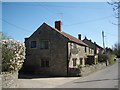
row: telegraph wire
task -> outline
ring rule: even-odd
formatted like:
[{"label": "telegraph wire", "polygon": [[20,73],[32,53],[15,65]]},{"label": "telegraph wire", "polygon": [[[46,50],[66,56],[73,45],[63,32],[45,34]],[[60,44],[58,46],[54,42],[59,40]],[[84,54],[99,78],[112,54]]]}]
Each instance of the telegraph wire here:
[{"label": "telegraph wire", "polygon": [[[39,6],[43,8],[43,6],[45,10],[45,8],[49,11],[47,12],[51,12],[53,14],[52,12],[54,11],[52,11],[53,9],[52,10],[48,7],[66,7],[66,8],[71,6],[67,6],[53,5],[42,5],[42,3],[38,3],[40,4],[4,4],[7,5],[19,5],[32,6]],[[67,26],[65,27],[70,26],[77,25],[87,23],[94,22],[100,20],[106,19],[113,16],[110,16],[112,15],[109,16],[100,18],[92,20],[85,21],[71,24],[67,25],[64,24],[64,26]],[[72,8],[75,8],[75,6],[72,6]],[[62,15],[59,17],[62,18]],[[56,14],[58,14],[57,11]],[[81,8],[83,7],[78,7]],[[89,8],[89,7],[88,6],[88,8]],[[100,9],[100,8],[99,7],[99,9]],[[102,9],[102,8],[101,7],[101,9]],[[59,12],[59,14],[60,14],[60,13]],[[62,12],[62,14],[63,14],[63,13]]]},{"label": "telegraph wire", "polygon": [[[33,32],[26,29],[16,25],[7,21],[8,20],[2,19],[0,17],[1,20],[8,24],[21,30],[27,32]],[[116,37],[117,35],[106,32],[104,33],[108,34],[113,37]]]},{"label": "telegraph wire", "polygon": [[87,23],[95,22],[100,20],[104,20],[113,16],[111,15],[109,16],[108,16],[96,19],[92,20],[91,20],[80,22],[67,25],[63,25],[66,26],[70,26],[82,24]]},{"label": "telegraph wire", "polygon": [[33,32],[26,29],[21,27],[9,22],[6,20],[2,18],[0,18],[1,20],[10,25],[19,29],[20,30],[27,32]]},{"label": "telegraph wire", "polygon": [[27,4],[23,3],[25,4],[18,3],[20,4],[16,3],[18,4],[3,4],[6,5],[12,5],[10,6],[14,5],[12,6],[17,5],[30,6],[38,6],[43,7],[41,6],[49,7],[53,8],[51,7],[58,8],[69,8],[78,9],[76,8],[81,9],[98,9],[101,10],[99,9],[104,10],[106,9],[107,10],[110,8],[103,8],[99,7],[101,8],[91,7],[83,7],[79,6],[81,7],[77,6],[73,6],[59,5],[48,5],[46,4],[42,5],[42,3],[38,4],[39,3],[35,4]]},{"label": "telegraph wire", "polygon": [[106,32],[104,32],[108,35],[114,37],[118,37],[118,35],[113,34]]}]

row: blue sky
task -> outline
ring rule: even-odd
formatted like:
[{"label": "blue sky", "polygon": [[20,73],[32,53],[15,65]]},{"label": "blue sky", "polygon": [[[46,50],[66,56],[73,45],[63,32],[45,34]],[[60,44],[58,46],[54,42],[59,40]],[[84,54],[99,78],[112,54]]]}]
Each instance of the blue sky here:
[{"label": "blue sky", "polygon": [[[75,37],[77,37],[78,33],[82,35],[82,39],[84,39],[85,35],[88,39],[91,39],[94,43],[94,41],[100,45],[102,46],[102,31],[106,32],[105,33],[105,46],[111,47],[115,43],[117,43],[118,39],[118,26],[116,25],[111,24],[114,23],[118,24],[117,23],[117,19],[115,18],[114,17],[114,13],[112,10],[112,6],[109,5],[105,2],[74,2],[76,3],[70,2],[63,3],[61,2],[45,2],[47,3],[39,2],[30,2],[32,3],[24,2],[10,2],[6,2],[2,3],[2,30],[10,36],[17,40],[24,42],[24,38],[28,37],[44,22],[45,22],[51,26],[54,27],[54,22],[58,20],[62,20],[63,25],[62,26],[62,31],[66,32],[74,36]],[[1,16],[0,19],[1,21]]]}]

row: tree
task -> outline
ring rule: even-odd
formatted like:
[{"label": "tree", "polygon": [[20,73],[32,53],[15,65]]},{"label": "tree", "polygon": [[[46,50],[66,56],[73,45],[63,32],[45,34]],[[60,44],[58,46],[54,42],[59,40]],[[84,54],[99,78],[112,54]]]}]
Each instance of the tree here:
[{"label": "tree", "polygon": [[115,14],[115,17],[118,18],[119,18],[120,8],[120,0],[110,0],[112,1],[107,3],[113,6],[113,10]]},{"label": "tree", "polygon": [[[107,3],[113,6],[113,10],[115,14],[115,18],[116,18],[120,19],[120,0],[110,0],[112,1]],[[120,42],[118,40],[118,44],[115,44],[113,48],[114,54],[116,54],[119,58],[120,56]],[[112,23],[112,24],[120,26],[120,23],[118,19],[118,24]],[[118,37],[120,33],[120,28],[118,28]],[[119,36],[118,39],[119,40],[120,40]]]},{"label": "tree", "polygon": [[25,47],[23,43],[17,41],[10,39],[12,40],[0,40],[0,44],[2,44],[2,72],[8,72],[15,71],[19,71],[23,64],[25,57]]},{"label": "tree", "polygon": [[2,66],[0,64],[0,68],[2,68],[2,72],[5,72],[18,71],[20,70],[23,64],[25,57],[25,45],[22,43],[17,41],[10,38],[10,36],[9,36],[5,33],[4,32],[0,32],[0,55]]},{"label": "tree", "polygon": [[115,44],[113,48],[113,52],[116,56],[117,54],[117,57],[120,57],[120,42],[119,44]]},{"label": "tree", "polygon": [[0,40],[7,40],[12,38],[4,32],[0,32]]}]

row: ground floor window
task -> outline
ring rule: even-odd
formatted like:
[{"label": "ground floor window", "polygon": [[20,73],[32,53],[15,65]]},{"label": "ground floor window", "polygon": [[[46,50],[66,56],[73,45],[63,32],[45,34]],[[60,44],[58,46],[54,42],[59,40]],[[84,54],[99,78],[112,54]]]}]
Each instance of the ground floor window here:
[{"label": "ground floor window", "polygon": [[77,66],[76,65],[77,58],[73,58],[72,61],[73,59],[73,66]]},{"label": "ground floor window", "polygon": [[41,67],[49,67],[49,60],[47,59],[41,59]]},{"label": "ground floor window", "polygon": [[83,58],[80,58],[80,65],[82,65]]}]

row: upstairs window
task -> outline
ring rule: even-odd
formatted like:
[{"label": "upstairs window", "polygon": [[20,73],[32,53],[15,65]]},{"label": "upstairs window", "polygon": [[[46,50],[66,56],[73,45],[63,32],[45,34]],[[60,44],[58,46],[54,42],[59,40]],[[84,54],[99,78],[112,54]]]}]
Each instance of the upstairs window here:
[{"label": "upstairs window", "polygon": [[36,48],[36,41],[31,41],[31,48]]},{"label": "upstairs window", "polygon": [[90,49],[90,54],[92,54],[92,49]]},{"label": "upstairs window", "polygon": [[90,47],[89,49],[89,55],[90,53]]},{"label": "upstairs window", "polygon": [[40,41],[40,49],[49,49],[49,42],[47,41]]},{"label": "upstairs window", "polygon": [[87,51],[87,49],[85,45],[85,54]]}]

